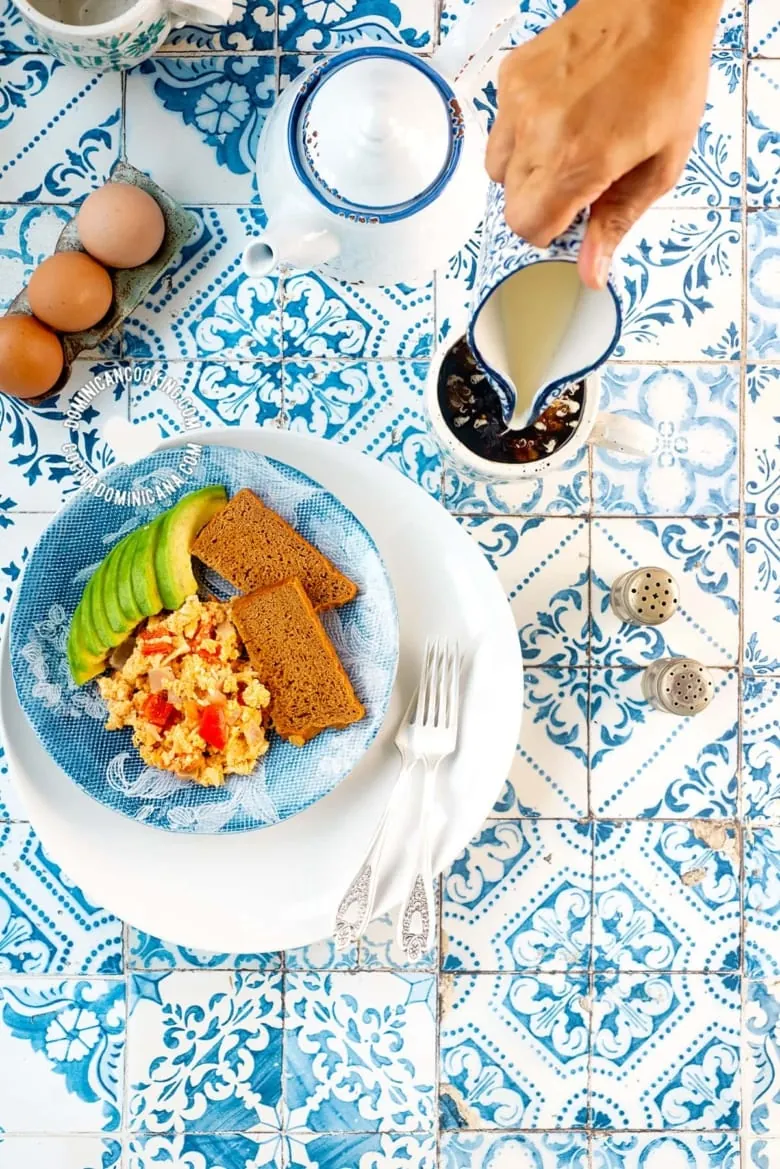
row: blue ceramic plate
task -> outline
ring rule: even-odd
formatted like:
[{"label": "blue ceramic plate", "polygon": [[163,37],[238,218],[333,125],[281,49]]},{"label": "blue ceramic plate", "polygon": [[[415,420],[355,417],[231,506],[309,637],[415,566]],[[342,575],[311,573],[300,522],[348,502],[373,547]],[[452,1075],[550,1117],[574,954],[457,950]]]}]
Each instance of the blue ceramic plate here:
[{"label": "blue ceramic plate", "polygon": [[[252,452],[218,446],[205,448],[192,473],[160,501],[136,506],[110,499],[110,492],[149,489],[148,499],[179,470],[182,450],[161,451],[131,466],[114,466],[98,480],[106,489],[102,497],[83,490],[54,518],[29,559],[18,593],[10,633],[12,671],[20,704],[48,752],[71,779],[96,800],[136,820],[175,832],[219,833],[255,829],[287,819],[327,794],[350,772],[376,736],[386,712],[394,680],[398,654],[398,624],[393,589],[373,541],[356,517],[325,489],[295,469]],[[89,575],[121,536],[173,505],[182,495],[208,484],[224,484],[230,497],[243,487],[250,487],[359,585],[359,596],[348,605],[323,614],[323,621],[367,714],[362,721],[342,731],[326,731],[300,750],[273,736],[268,753],[251,776],[232,776],[222,789],[205,789],[145,765],[133,746],[130,730],[106,732],[106,711],[94,681],[78,689],[71,680],[65,653],[68,626]],[[217,592],[215,577],[206,582]]]}]

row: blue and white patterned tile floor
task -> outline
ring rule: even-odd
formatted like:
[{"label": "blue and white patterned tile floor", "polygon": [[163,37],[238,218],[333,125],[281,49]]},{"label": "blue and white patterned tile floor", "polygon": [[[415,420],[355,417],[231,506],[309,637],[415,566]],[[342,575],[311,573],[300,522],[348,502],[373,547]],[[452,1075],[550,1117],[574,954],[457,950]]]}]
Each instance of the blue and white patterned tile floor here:
[{"label": "blue and white patterned tile floor", "polygon": [[[46,58],[3,0],[0,7],[0,308],[52,246],[64,220],[123,153],[194,209],[200,228],[182,260],[112,341],[77,362],[69,390],[37,409],[0,398],[0,626],[30,546],[75,485],[63,453],[69,396],[108,362],[141,372],[152,364],[184,386],[203,425],[284,426],[361,449],[411,477],[459,518],[499,574],[515,613],[526,666],[526,718],[510,776],[489,820],[441,880],[437,946],[412,970],[398,956],[390,917],[375,922],[358,948],[338,956],[327,940],[284,954],[205,954],[138,932],[86,900],[35,838],[0,754],[0,1169],[644,1169],[777,1169],[780,1164],[780,255],[780,14],[775,0],[727,0],[717,32],[706,116],[680,184],[634,228],[615,269],[628,314],[618,358],[602,373],[603,406],[645,420],[658,434],[656,453],[645,462],[594,450],[545,480],[490,491],[443,468],[422,419],[421,394],[434,342],[460,328],[475,268],[475,240],[427,283],[372,291],[305,274],[248,283],[239,274],[242,244],[263,222],[251,158],[273,96],[312,55],[373,37],[430,52],[467,0],[432,0],[351,0],[341,4],[239,0],[224,30],[180,29],[158,57],[123,77],[83,74]],[[705,715],[683,723],[653,712],[641,698],[642,667],[666,653],[694,655],[713,668],[717,693]],[[608,587],[621,570],[650,561],[669,567],[682,583],[682,610],[669,625],[651,632],[623,627],[608,608]],[[180,426],[169,399],[138,382],[103,395],[70,438],[97,470],[113,458],[101,428],[115,417],[166,436]],[[525,0],[516,39],[532,35],[570,6],[570,0]],[[494,73],[487,73],[478,104],[487,124],[495,107]]]}]

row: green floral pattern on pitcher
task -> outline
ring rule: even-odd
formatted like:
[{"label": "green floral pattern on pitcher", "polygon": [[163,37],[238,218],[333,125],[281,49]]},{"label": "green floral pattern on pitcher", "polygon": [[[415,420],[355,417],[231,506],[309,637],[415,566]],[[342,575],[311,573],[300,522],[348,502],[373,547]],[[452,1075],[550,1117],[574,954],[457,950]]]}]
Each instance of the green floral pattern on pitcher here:
[{"label": "green floral pattern on pitcher", "polygon": [[169,18],[164,14],[147,26],[140,24],[133,30],[107,37],[91,37],[82,41],[69,41],[53,38],[34,26],[33,31],[42,48],[63,63],[94,70],[111,70],[127,68],[152,55],[165,40],[169,29]]}]

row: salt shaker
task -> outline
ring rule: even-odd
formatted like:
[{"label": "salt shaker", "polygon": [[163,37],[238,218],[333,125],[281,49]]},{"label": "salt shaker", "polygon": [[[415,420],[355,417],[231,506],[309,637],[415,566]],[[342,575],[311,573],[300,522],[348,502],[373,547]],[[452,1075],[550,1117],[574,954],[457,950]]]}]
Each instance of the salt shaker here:
[{"label": "salt shaker", "polygon": [[644,567],[628,571],[616,579],[612,586],[610,597],[612,609],[622,622],[632,625],[659,625],[668,620],[679,607],[679,592],[677,584],[667,570],[656,567]]},{"label": "salt shaker", "polygon": [[714,692],[713,679],[707,667],[690,658],[664,658],[654,662],[645,669],[642,678],[642,691],[646,700],[657,710],[684,717],[699,714],[709,706]]}]

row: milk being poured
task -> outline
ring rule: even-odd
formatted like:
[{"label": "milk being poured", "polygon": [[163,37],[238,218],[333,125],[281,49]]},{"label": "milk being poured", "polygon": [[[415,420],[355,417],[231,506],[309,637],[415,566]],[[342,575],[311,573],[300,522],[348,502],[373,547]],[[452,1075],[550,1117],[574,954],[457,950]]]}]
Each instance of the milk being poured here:
[{"label": "milk being poured", "polygon": [[613,341],[616,325],[615,309],[609,293],[592,291],[582,284],[576,263],[556,260],[531,264],[520,269],[497,286],[483,303],[474,321],[472,338],[476,355],[489,374],[495,377],[504,404],[505,421],[510,429],[521,429],[531,423],[544,404],[544,390],[552,384],[564,383],[592,366]]}]

